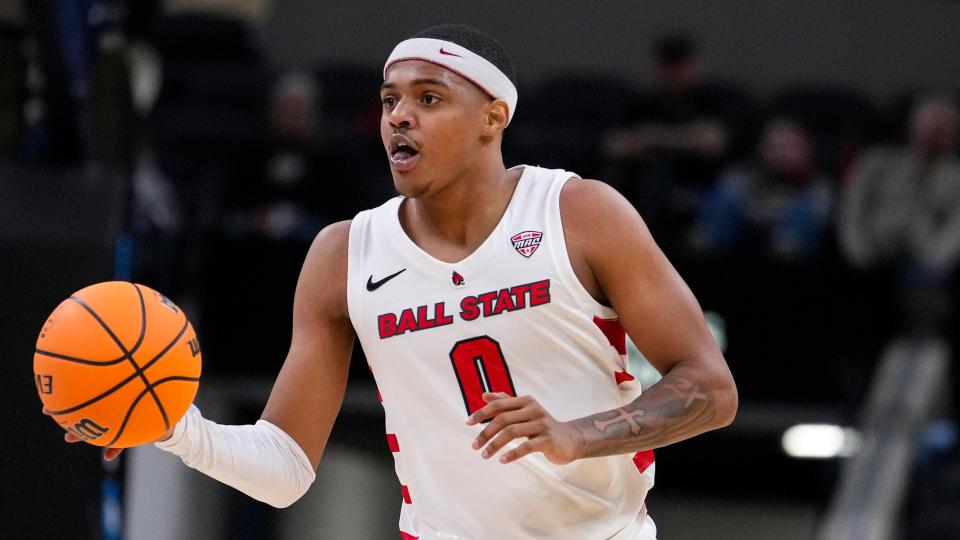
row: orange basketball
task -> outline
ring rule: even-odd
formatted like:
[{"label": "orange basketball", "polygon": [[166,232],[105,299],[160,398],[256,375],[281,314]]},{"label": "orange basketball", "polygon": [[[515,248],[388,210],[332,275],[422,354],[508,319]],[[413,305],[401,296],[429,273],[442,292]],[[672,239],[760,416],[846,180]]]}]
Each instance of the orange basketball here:
[{"label": "orange basketball", "polygon": [[153,442],[182,417],[194,399],[201,372],[201,353],[195,333],[182,310],[161,294],[145,286],[126,282],[105,282],[89,286],[75,293],[57,307],[45,322],[37,342],[34,360],[35,383],[42,402],[60,426],[95,446],[130,447]]}]

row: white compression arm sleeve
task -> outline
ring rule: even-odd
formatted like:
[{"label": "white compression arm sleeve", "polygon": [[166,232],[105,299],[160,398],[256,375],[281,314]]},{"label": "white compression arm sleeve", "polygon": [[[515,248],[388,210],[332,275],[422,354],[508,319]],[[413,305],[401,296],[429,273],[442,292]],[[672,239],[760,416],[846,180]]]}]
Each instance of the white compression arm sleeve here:
[{"label": "white compression arm sleeve", "polygon": [[309,459],[298,444],[284,431],[270,422],[259,420],[256,424],[239,426],[221,425],[203,418],[199,410],[191,404],[190,409],[176,425],[173,435],[166,441],[155,443],[156,447],[180,457],[185,464],[258,500],[280,509],[289,506],[304,494],[315,479],[315,473]]}]

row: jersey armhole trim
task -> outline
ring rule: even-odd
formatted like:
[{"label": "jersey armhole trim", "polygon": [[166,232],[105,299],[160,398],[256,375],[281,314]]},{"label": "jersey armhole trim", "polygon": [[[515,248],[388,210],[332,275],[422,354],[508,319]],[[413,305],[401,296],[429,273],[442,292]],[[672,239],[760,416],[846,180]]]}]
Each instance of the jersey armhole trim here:
[{"label": "jersey armhole trim", "polygon": [[555,255],[558,270],[568,286],[573,292],[584,309],[589,313],[608,319],[618,318],[616,311],[611,307],[603,305],[592,296],[577,276],[572,265],[566,240],[566,236],[563,226],[563,218],[560,206],[561,192],[568,182],[582,180],[577,174],[567,172],[568,176],[563,181],[557,181],[555,186],[551,186],[551,191],[555,190],[548,199],[550,207],[548,213],[558,226],[558,231],[560,237]]},{"label": "jersey armhole trim", "polygon": [[360,233],[361,228],[366,229],[365,225],[369,222],[369,211],[365,211],[357,214],[351,222],[348,237],[347,268],[347,312],[355,333],[359,338],[361,329],[358,327],[359,321],[357,317],[359,308],[357,294],[357,286],[355,273],[360,264],[357,258],[361,256],[359,249],[359,240],[357,237]]}]

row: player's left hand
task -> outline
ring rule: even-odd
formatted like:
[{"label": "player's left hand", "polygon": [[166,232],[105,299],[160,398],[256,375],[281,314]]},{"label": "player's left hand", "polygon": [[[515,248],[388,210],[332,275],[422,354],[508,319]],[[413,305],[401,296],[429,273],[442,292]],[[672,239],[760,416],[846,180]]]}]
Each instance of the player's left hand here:
[{"label": "player's left hand", "polygon": [[[108,447],[103,450],[103,459],[106,461],[112,461],[118,457],[123,452],[124,448],[118,448]],[[65,442],[73,444],[73,443],[82,442],[82,438],[71,432],[66,432],[64,435]],[[43,406],[42,411],[44,415],[52,416],[47,408]]]},{"label": "player's left hand", "polygon": [[485,393],[481,396],[488,404],[466,419],[469,426],[493,419],[481,432],[473,442],[472,447],[477,450],[483,448],[481,455],[485,459],[489,459],[512,440],[526,437],[526,441],[500,456],[499,461],[503,463],[510,463],[532,452],[541,452],[553,464],[568,464],[579,457],[579,450],[583,445],[583,437],[579,431],[572,423],[556,421],[532,396],[513,397],[505,393]]}]

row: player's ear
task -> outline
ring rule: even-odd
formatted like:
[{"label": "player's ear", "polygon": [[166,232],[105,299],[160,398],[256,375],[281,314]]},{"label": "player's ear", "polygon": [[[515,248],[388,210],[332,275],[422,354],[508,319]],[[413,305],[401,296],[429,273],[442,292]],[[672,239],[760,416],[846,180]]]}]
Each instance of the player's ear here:
[{"label": "player's ear", "polygon": [[509,111],[507,103],[503,100],[499,99],[495,99],[487,103],[486,108],[484,134],[490,136],[494,136],[502,132],[507,126],[509,119]]}]

